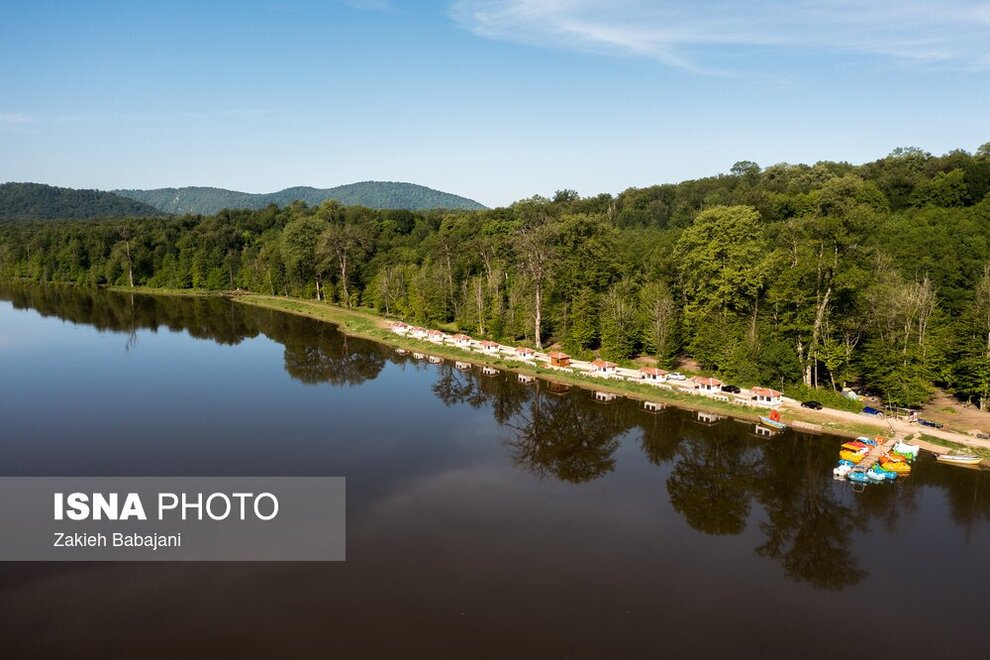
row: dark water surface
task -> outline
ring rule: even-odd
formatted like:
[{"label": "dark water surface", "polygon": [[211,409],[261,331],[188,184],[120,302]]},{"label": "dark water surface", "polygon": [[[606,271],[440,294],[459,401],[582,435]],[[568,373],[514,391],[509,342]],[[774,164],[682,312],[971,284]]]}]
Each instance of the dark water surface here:
[{"label": "dark water surface", "polygon": [[987,657],[990,652],[990,476],[922,459],[910,479],[857,493],[830,478],[840,440],[790,433],[762,439],[749,424],[726,420],[706,426],[684,411],[645,412],[633,401],[596,402],[588,391],[553,393],[546,383],[520,385],[511,373],[488,377],[402,356],[381,345],[345,337],[326,324],[215,299],[148,297],[70,289],[0,288],[0,471],[6,475],[345,475],[349,494],[346,563],[140,563],[0,563],[0,657],[640,657],[863,657],[887,652],[902,657]]}]

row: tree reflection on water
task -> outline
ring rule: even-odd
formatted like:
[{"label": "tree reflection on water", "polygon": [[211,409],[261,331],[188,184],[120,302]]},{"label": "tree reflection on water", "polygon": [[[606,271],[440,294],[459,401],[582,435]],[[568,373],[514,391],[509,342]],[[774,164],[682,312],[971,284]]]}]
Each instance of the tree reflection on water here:
[{"label": "tree reflection on water", "polygon": [[[939,488],[947,499],[953,521],[969,532],[977,522],[990,521],[990,476],[984,472],[934,468],[921,470],[901,484],[867,489],[853,498],[847,484],[835,482],[830,475],[836,459],[837,440],[784,433],[769,439],[752,437],[746,424],[728,422],[707,428],[692,422],[690,413],[671,408],[658,412],[644,411],[637,402],[621,399],[605,404],[596,402],[589,391],[555,388],[545,381],[521,385],[510,372],[484,377],[476,369],[460,370],[437,364],[433,394],[447,406],[489,407],[496,422],[507,431],[503,443],[517,466],[538,476],[578,485],[602,478],[616,469],[616,453],[624,439],[636,442],[649,463],[665,473],[669,504],[693,530],[710,535],[741,535],[753,523],[763,539],[753,551],[780,564],[789,577],[821,589],[842,589],[859,583],[867,576],[852,548],[854,534],[879,523],[893,530],[914,507],[921,488]],[[300,382],[355,386],[378,377],[388,363],[424,365],[372,342],[347,338],[328,325],[297,316],[245,306],[217,297],[189,298],[117,294],[70,287],[0,287],[0,299],[11,301],[14,306],[128,335],[123,348],[141,350],[134,340],[137,330],[164,327],[230,346],[261,333],[283,345],[285,371]]]},{"label": "tree reflection on water", "polygon": [[532,394],[528,406],[524,406],[521,411],[503,423],[515,432],[506,443],[516,464],[540,476],[552,476],[569,483],[581,483],[591,481],[611,472],[615,464],[614,454],[619,446],[619,436],[628,429],[628,422],[615,406],[588,406],[580,396],[545,396],[541,382],[531,389]]}]

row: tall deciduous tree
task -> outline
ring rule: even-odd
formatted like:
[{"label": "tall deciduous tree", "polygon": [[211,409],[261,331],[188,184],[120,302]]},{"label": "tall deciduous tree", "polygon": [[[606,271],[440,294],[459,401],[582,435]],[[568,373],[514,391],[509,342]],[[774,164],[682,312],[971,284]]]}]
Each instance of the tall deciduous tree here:
[{"label": "tall deciduous tree", "polygon": [[640,291],[639,298],[639,310],[642,320],[642,340],[646,349],[655,355],[659,364],[666,364],[673,349],[677,318],[677,308],[672,294],[669,288],[665,283],[658,281],[648,282]]}]

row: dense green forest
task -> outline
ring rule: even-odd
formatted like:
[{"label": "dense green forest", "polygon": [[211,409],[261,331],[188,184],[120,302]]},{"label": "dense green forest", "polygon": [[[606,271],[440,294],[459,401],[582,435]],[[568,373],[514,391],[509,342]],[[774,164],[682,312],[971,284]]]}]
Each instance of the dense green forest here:
[{"label": "dense green forest", "polygon": [[11,183],[0,184],[0,220],[47,219],[80,219],[120,217],[160,216],[162,212],[148,204],[104,191],[64,188],[35,183]]},{"label": "dense green forest", "polygon": [[271,204],[285,206],[300,200],[313,207],[331,198],[346,206],[361,206],[377,209],[405,209],[416,210],[439,209],[482,210],[484,206],[470,199],[409,183],[367,181],[323,189],[308,187],[294,187],[268,194],[255,194],[210,187],[165,188],[150,190],[115,190],[117,194],[151,205],[161,211],[172,214],[214,214],[224,209],[261,209]]},{"label": "dense green forest", "polygon": [[460,328],[473,334],[545,345],[555,342],[574,354],[626,359],[645,353],[668,365],[690,355],[705,369],[740,383],[840,389],[847,384],[875,392],[897,406],[922,403],[936,384],[980,405],[990,396],[990,147],[988,143],[972,154],[959,150],[938,157],[910,147],[863,166],[829,162],[807,165],[736,163],[729,174],[584,198],[571,191],[522,200],[506,208],[476,211],[374,210],[330,201],[172,218],[0,225],[0,277],[33,281],[247,290],[322,299],[349,306],[364,305],[419,323]]}]

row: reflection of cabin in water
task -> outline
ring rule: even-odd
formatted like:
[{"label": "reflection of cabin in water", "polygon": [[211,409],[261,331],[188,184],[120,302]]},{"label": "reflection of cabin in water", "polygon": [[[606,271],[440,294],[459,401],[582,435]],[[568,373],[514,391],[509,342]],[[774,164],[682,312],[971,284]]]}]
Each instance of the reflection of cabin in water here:
[{"label": "reflection of cabin in water", "polygon": [[463,370],[467,370],[471,367],[470,363],[460,361],[456,361],[454,366],[458,369]]},{"label": "reflection of cabin in water", "polygon": [[525,384],[530,384],[535,382],[536,378],[530,375],[521,373],[517,375],[518,382]]},{"label": "reflection of cabin in water", "polygon": [[482,373],[487,376],[494,376],[500,374],[499,370],[489,366],[484,366],[482,369]]},{"label": "reflection of cabin in water", "polygon": [[648,401],[644,401],[644,410],[655,413],[660,412],[666,409],[666,405],[659,403]]},{"label": "reflection of cabin in water", "polygon": [[726,417],[709,412],[701,411],[696,411],[695,416],[695,421],[707,425],[713,425],[723,421]]},{"label": "reflection of cabin in water", "polygon": [[614,401],[617,395],[611,392],[595,391],[594,396],[596,401],[606,403]]},{"label": "reflection of cabin in water", "polygon": [[609,377],[615,375],[618,364],[606,361],[599,358],[592,361],[593,375]]},{"label": "reflection of cabin in water", "polygon": [[570,363],[571,357],[563,352],[552,352],[548,354],[550,366],[555,367],[566,368],[570,367]]},{"label": "reflection of cabin in water", "polygon": [[418,352],[415,352],[412,354],[415,359],[422,359],[426,356],[422,353]]},{"label": "reflection of cabin in water", "polygon": [[395,352],[400,355],[406,355],[407,353],[406,349],[402,348],[397,348],[396,347]]},{"label": "reflection of cabin in water", "polygon": [[435,364],[440,364],[444,362],[443,358],[438,356],[432,356],[432,355],[428,357],[429,362]]},{"label": "reflection of cabin in water", "polygon": [[565,384],[552,381],[548,382],[548,389],[550,393],[557,394],[563,394],[569,391],[570,386]]},{"label": "reflection of cabin in water", "polygon": [[763,424],[755,424],[753,430],[753,434],[760,437],[772,437],[778,434],[780,432],[778,430],[772,429],[762,425]]}]

